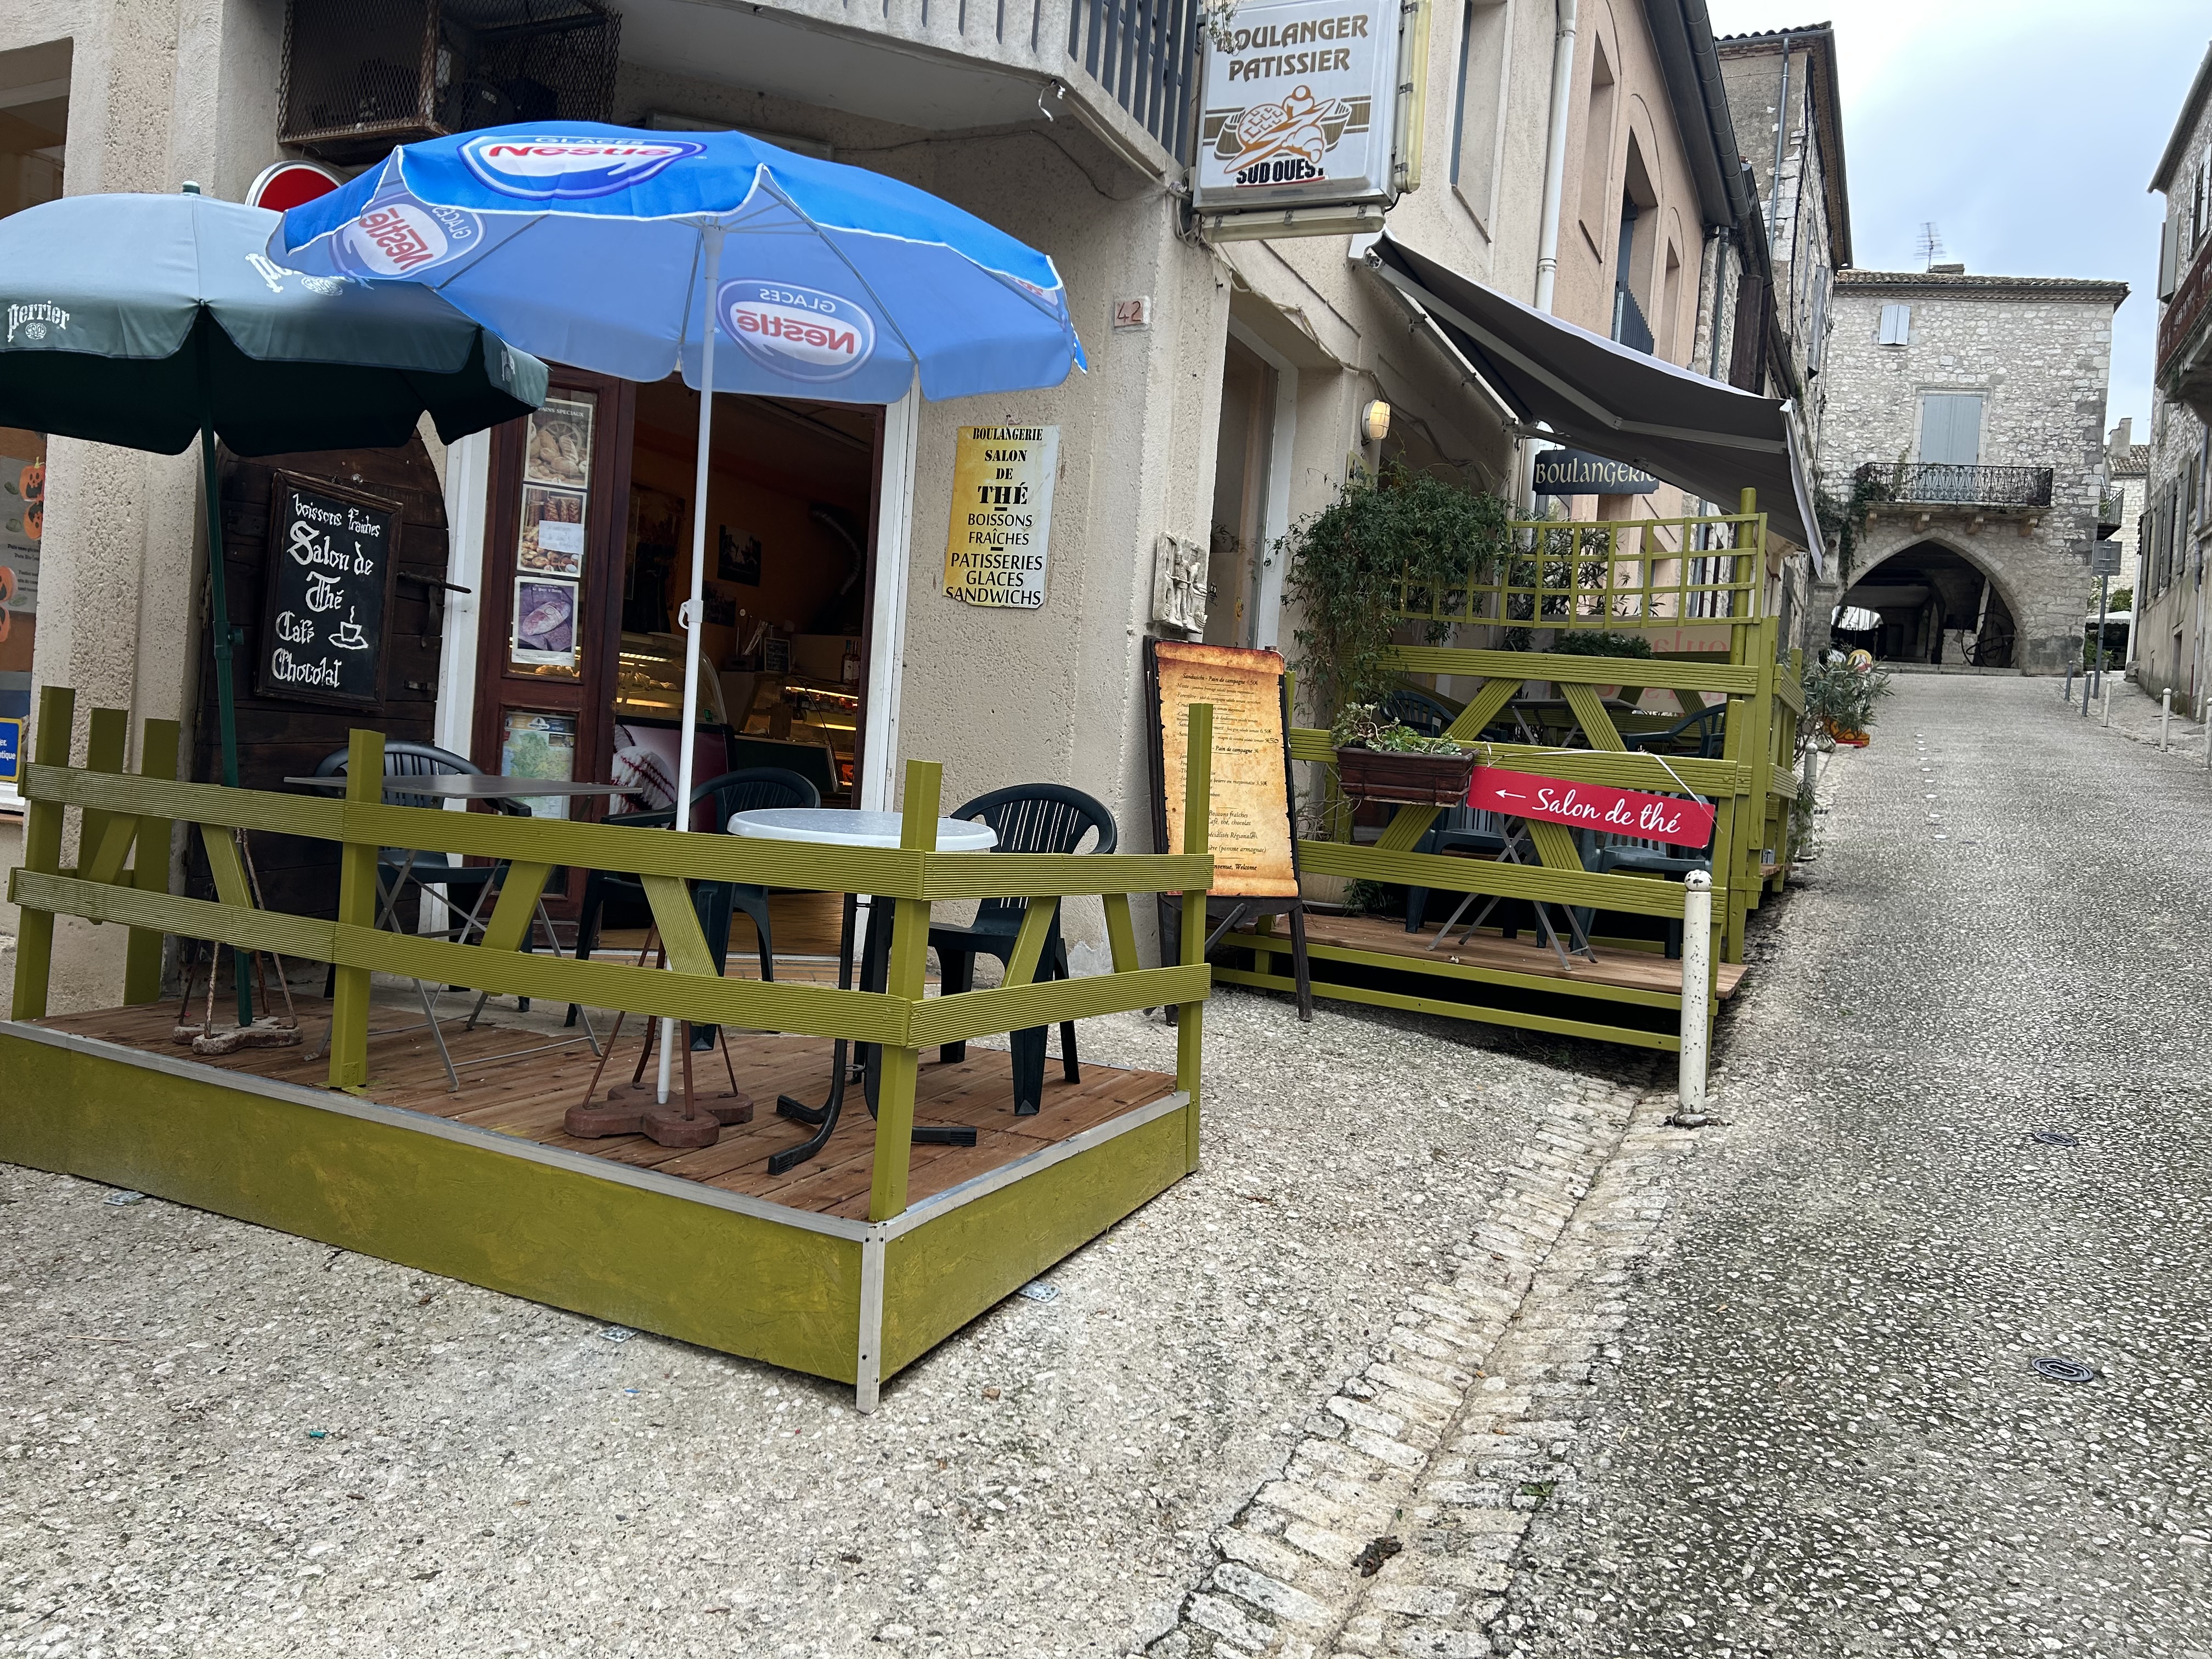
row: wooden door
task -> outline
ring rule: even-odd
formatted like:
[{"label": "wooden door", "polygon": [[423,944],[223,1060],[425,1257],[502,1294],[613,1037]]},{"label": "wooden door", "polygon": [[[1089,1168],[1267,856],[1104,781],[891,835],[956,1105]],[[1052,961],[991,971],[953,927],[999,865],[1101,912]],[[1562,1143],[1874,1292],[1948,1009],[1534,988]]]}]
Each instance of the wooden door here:
[{"label": "wooden door", "polygon": [[[621,581],[635,391],[628,381],[556,365],[544,407],[495,431],[491,451],[471,759],[491,773],[598,781],[607,776],[619,639]],[[603,815],[605,803],[546,799],[532,803],[540,814],[593,818]],[[565,891],[549,889],[548,902],[580,898],[581,875],[569,872]]]}]

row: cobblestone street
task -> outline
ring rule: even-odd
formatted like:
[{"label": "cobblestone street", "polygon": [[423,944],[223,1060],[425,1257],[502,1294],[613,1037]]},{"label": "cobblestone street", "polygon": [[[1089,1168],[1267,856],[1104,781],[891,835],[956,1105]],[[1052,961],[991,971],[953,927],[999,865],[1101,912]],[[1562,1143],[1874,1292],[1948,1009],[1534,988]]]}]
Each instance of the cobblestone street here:
[{"label": "cobblestone street", "polygon": [[[2212,1526],[2203,1490],[2212,1422],[2206,1401],[2208,1079],[2197,1046],[2210,918],[2198,867],[2212,805],[2201,753],[2160,755],[2067,712],[2049,681],[1899,677],[1871,748],[1838,764],[1825,786],[1826,839],[1727,1039],[1718,1129],[1680,1175],[1614,1362],[1595,1370],[1589,1411],[1517,1565],[1495,1650],[1532,1655],[1875,1654],[2186,1656],[2212,1651]],[[2078,1384],[2038,1376],[2041,1358],[2072,1359],[2094,1374]],[[2118,705],[2138,729],[2146,700],[2126,687]]]},{"label": "cobblestone street", "polygon": [[[1322,1013],[1302,1030],[1282,1003],[1229,994],[1210,1020],[1207,1167],[1054,1272],[1055,1302],[1012,1300],[924,1361],[861,1419],[843,1391],[645,1336],[611,1344],[588,1322],[213,1217],[22,1170],[5,1184],[10,1393],[0,1439],[1,1651],[26,1654],[842,1653],[1334,1656],[2085,1655],[2203,1659],[2212,1615],[2205,1513],[2206,1083],[2188,1045],[2211,920],[2187,875],[2212,805],[2201,752],[2159,754],[2133,691],[2111,729],[2069,712],[2051,681],[1901,676],[1872,749],[1832,763],[1819,854],[1754,933],[1755,972],[1723,1025],[1717,1124],[1674,1128],[1664,1070],[1583,1045],[1525,1045],[1443,1025]],[[1134,1018],[1102,1028],[1086,1054],[1157,1063],[1170,1036]]]}]

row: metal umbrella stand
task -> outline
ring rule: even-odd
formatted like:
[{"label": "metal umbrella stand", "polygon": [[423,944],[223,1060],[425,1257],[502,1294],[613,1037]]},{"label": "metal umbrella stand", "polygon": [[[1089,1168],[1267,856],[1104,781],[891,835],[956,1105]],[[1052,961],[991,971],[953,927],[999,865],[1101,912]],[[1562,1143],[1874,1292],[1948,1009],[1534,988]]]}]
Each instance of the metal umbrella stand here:
[{"label": "metal umbrella stand", "polygon": [[[177,196],[129,194],[70,196],[0,219],[0,304],[15,322],[0,345],[0,424],[169,455],[200,445],[209,562],[211,639],[223,784],[239,786],[234,678],[235,639],[225,580],[216,441],[245,456],[405,444],[426,412],[447,442],[524,414],[544,402],[547,370],[428,291],[294,271],[266,256],[278,214],[205,198],[191,183]],[[252,1001],[246,961],[233,953],[239,1025],[252,1025]]]}]

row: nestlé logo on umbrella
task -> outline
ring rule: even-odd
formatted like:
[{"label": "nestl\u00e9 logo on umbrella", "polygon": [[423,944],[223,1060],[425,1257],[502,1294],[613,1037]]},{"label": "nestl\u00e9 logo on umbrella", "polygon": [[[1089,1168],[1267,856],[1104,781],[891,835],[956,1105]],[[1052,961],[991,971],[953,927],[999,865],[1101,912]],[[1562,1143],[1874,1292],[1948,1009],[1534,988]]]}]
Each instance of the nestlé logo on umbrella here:
[{"label": "nestl\u00e9 logo on umbrella", "polygon": [[481,182],[503,194],[538,201],[584,199],[611,194],[647,180],[677,161],[704,152],[705,145],[690,140],[617,140],[585,136],[487,136],[465,142],[459,149],[463,161]]},{"label": "nestl\u00e9 logo on umbrella", "polygon": [[480,237],[483,225],[476,215],[459,210],[432,205],[403,194],[374,201],[337,236],[339,260],[356,272],[397,278],[445,262],[471,250]]},{"label": "nestl\u00e9 logo on umbrella", "polygon": [[821,290],[757,279],[739,279],[724,283],[717,291],[717,313],[725,331],[751,358],[773,372],[801,380],[831,381],[853,373],[871,357],[876,333],[871,314],[852,301]]}]

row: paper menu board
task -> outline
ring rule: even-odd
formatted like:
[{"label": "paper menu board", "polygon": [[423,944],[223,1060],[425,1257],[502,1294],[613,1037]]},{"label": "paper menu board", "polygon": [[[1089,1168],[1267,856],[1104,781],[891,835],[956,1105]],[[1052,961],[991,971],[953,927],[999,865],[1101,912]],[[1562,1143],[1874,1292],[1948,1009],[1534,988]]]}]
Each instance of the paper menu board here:
[{"label": "paper menu board", "polygon": [[1214,707],[1208,849],[1215,860],[1214,896],[1297,898],[1299,890],[1292,843],[1283,706],[1283,659],[1277,652],[1153,640],[1148,653],[1156,690],[1153,703],[1168,852],[1182,850],[1188,709],[1196,702]]}]

